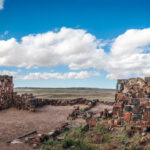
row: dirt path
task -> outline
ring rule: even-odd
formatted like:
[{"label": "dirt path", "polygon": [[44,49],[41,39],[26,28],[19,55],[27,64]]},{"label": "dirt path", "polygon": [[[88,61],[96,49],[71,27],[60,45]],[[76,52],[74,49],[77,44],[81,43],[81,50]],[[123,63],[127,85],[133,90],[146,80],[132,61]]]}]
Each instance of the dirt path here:
[{"label": "dirt path", "polygon": [[98,104],[98,105],[94,107],[89,111],[95,112],[96,113],[104,110],[105,109],[112,110],[113,106],[111,105],[102,104]]},{"label": "dirt path", "polygon": [[[0,149],[2,149],[2,144],[4,147],[4,143],[9,140],[25,134],[34,130],[36,130],[40,133],[47,133],[54,129],[62,123],[68,120],[67,119],[68,114],[72,112],[73,108],[73,106],[57,106],[59,107],[53,106],[46,106],[41,108],[35,113],[33,113],[25,111],[20,111],[13,108],[6,110],[0,112]],[[17,146],[11,146],[11,148],[14,147],[15,149],[16,150],[20,150],[15,148]]]},{"label": "dirt path", "polygon": [[52,106],[46,106],[37,110],[39,111],[35,113],[24,111],[20,111],[13,108],[14,109],[10,109],[6,110],[0,112],[0,141],[4,142],[15,137],[19,136],[31,131],[36,130],[39,132],[45,133],[49,132],[57,126],[63,122],[67,121],[67,117],[69,113],[73,110],[73,107],[71,106],[58,106],[60,107]]},{"label": "dirt path", "polygon": [[[73,111],[74,107],[75,106],[44,106],[44,107],[37,109],[37,111],[36,113],[20,110],[13,108],[2,111],[0,111],[0,150],[19,150],[23,149],[24,150],[28,150],[33,149],[26,144],[12,144],[8,146],[5,145],[6,141],[10,140],[23,135],[34,130],[35,130],[40,133],[47,133],[51,131],[63,123],[67,121],[67,116]],[[90,110],[92,111],[100,111],[106,107],[111,109],[111,106],[108,106],[101,104]],[[83,105],[79,107],[85,107]]]}]

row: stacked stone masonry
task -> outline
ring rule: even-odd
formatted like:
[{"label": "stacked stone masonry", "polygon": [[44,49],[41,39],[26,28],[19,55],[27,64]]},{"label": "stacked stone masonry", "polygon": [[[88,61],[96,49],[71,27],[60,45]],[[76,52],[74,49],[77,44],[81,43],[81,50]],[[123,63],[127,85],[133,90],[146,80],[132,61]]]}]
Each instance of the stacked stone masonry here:
[{"label": "stacked stone masonry", "polygon": [[145,77],[144,81],[142,78],[133,78],[126,80],[118,80],[116,90],[117,88],[117,92],[115,96],[115,103],[113,107],[113,117],[121,124],[128,123],[145,126],[146,127],[150,127],[150,77]]},{"label": "stacked stone masonry", "polygon": [[35,107],[33,104],[33,100],[34,102],[36,98],[31,94],[27,94],[17,95],[16,91],[15,93],[14,90],[13,78],[12,76],[2,75],[0,77],[0,110],[6,109],[11,107],[15,107],[19,109],[26,109],[34,111]]},{"label": "stacked stone masonry", "polygon": [[15,107],[18,109],[28,110],[31,111],[36,111],[34,110],[38,107],[41,107],[45,105],[63,106],[70,105],[83,104],[87,105],[91,104],[91,106],[95,105],[96,102],[97,104],[97,100],[88,100],[84,98],[79,98],[70,100],[54,99],[45,99],[37,98],[31,94],[26,94],[18,95],[16,91],[15,93],[14,90],[13,77],[12,76],[2,75],[4,76],[0,76],[0,110],[6,109],[11,107]]},{"label": "stacked stone masonry", "polygon": [[13,83],[12,79],[13,81],[12,77],[8,76],[0,76],[0,109],[5,109],[10,107],[13,100]]}]

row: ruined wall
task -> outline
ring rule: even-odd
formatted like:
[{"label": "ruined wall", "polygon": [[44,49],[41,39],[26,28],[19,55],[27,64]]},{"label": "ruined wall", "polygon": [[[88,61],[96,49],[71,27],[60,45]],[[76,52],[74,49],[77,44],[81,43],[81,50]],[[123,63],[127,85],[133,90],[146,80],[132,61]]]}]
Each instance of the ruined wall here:
[{"label": "ruined wall", "polygon": [[70,105],[81,104],[90,105],[89,108],[92,106],[93,106],[99,101],[97,100],[88,100],[84,98],[80,98],[69,100],[49,99],[45,99],[37,98],[31,94],[26,94],[18,95],[16,91],[15,93],[13,90],[14,87],[13,82],[13,78],[14,77],[5,75],[6,76],[0,76],[0,110],[6,109],[12,107],[16,107],[14,108],[20,109],[32,111],[35,111],[36,108],[39,107],[46,105],[63,106]]},{"label": "ruined wall", "polygon": [[0,110],[3,109],[5,109],[11,107],[13,99],[13,85],[14,87],[13,82],[13,78],[10,76],[0,76]]},{"label": "ruined wall", "polygon": [[115,96],[115,103],[113,107],[113,115],[116,120],[121,124],[128,123],[134,123],[139,125],[150,126],[150,77],[145,77],[144,81],[142,78],[133,78],[126,80],[118,80],[116,90],[117,88],[117,92]]},{"label": "ruined wall", "polygon": [[12,76],[2,75],[0,77],[0,110],[6,109],[11,107],[15,107],[19,109],[26,109],[34,111],[35,107],[35,104],[34,106],[33,101],[35,101],[36,98],[31,94],[27,94],[17,95],[16,91],[15,93],[14,90],[13,78]]}]

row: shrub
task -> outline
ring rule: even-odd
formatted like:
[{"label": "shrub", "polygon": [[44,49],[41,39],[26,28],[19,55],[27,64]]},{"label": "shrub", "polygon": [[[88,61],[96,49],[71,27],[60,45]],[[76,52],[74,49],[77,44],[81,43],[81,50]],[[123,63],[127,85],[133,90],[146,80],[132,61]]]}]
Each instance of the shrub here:
[{"label": "shrub", "polygon": [[94,128],[94,131],[99,132],[97,133],[105,134],[109,132],[109,127],[106,125],[101,124],[97,124]]},{"label": "shrub", "polygon": [[73,130],[73,134],[74,138],[81,138],[83,136],[82,129],[83,128],[77,128]]},{"label": "shrub", "polygon": [[48,146],[54,146],[58,144],[60,144],[64,141],[59,141],[55,140],[57,141],[48,140],[44,143]]},{"label": "shrub", "polygon": [[117,137],[117,141],[120,143],[125,143],[123,142],[127,141],[128,137],[126,132],[124,130],[120,132],[119,131],[119,136]]},{"label": "shrub", "polygon": [[110,137],[107,133],[105,136],[104,134],[103,143],[109,143],[110,141]]}]

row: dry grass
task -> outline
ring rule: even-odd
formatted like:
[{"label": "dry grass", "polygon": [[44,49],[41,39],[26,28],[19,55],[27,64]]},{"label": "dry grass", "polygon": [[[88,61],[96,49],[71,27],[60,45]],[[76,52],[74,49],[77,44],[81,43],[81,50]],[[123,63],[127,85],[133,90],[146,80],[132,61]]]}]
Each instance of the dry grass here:
[{"label": "dry grass", "polygon": [[[112,131],[109,130],[109,128],[108,121],[102,119],[98,121],[95,127],[86,132],[85,133],[82,129],[82,127],[74,128],[59,136],[63,136],[66,138],[60,142],[56,141],[53,141],[51,142],[55,144],[47,144],[46,142],[45,146],[42,147],[42,150],[63,150],[67,149],[72,150],[106,150],[110,148],[111,147],[113,147],[114,150],[125,150],[123,149],[130,150],[149,150],[150,148],[150,133],[147,133],[146,137],[147,135],[148,140],[146,144],[142,145],[139,142],[142,136],[140,132],[139,131],[135,132],[133,136],[129,138],[127,132],[124,127],[118,127]],[[65,145],[66,147],[63,146]]]},{"label": "dry grass", "polygon": [[41,98],[45,98],[62,99],[71,99],[83,97],[83,98],[92,99],[99,99],[101,101],[114,101],[115,90],[111,89],[105,89],[87,88],[16,88],[15,91],[19,93],[17,94],[28,93],[32,93],[38,97]]}]

